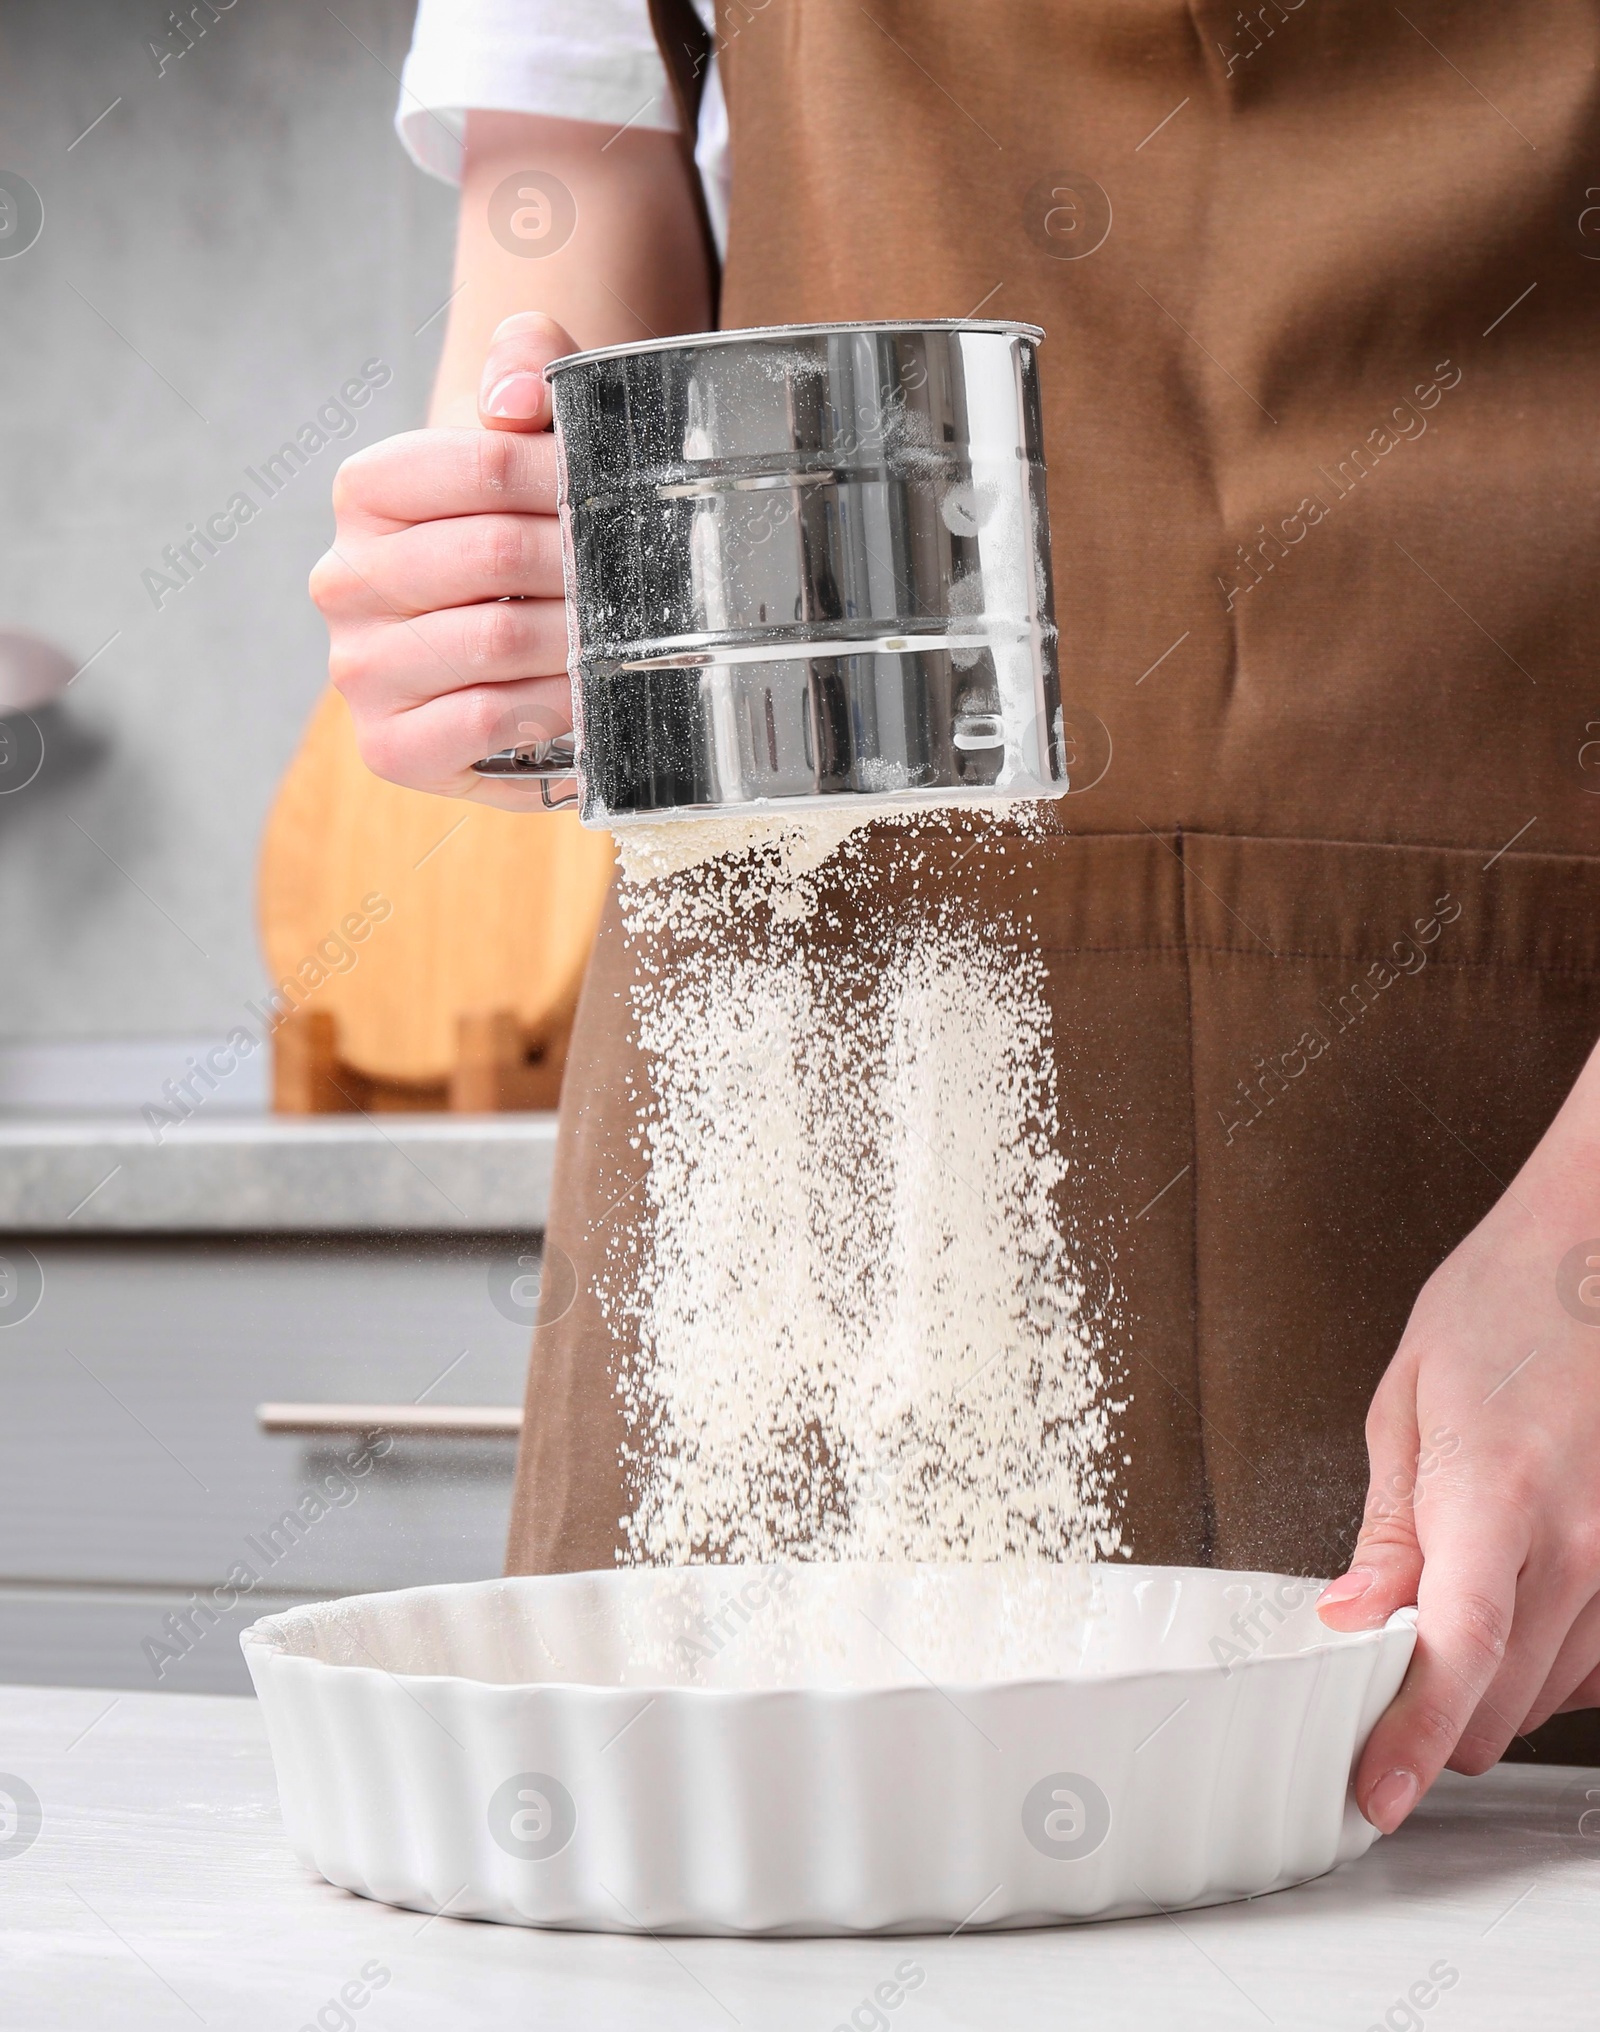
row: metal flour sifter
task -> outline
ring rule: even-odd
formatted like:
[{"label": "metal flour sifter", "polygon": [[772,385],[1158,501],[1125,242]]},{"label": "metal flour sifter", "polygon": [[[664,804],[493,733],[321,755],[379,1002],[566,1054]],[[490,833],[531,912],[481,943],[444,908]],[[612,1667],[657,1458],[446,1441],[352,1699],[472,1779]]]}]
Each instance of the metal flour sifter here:
[{"label": "metal flour sifter", "polygon": [[[933,321],[721,332],[577,354],[551,363],[575,731],[497,753],[474,766],[482,773],[537,781],[545,805],[580,803],[583,823],[598,827],[876,801],[898,804],[1059,795],[1067,789],[1036,364],[1037,327],[996,322]],[[577,777],[579,795],[551,796],[551,785]]]}]

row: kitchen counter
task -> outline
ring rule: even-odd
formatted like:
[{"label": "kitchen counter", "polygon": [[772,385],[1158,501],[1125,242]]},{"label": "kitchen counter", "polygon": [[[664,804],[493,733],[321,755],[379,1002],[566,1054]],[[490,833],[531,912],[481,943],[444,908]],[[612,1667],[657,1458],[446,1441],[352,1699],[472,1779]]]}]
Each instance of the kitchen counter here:
[{"label": "kitchen counter", "polygon": [[[776,1943],[546,1934],[396,1911],[342,1893],[303,1871],[284,1843],[260,1712],[250,1699],[0,1688],[0,1770],[26,1781],[42,1802],[42,1826],[31,1846],[8,1854],[0,1815],[0,2016],[10,2032],[112,2025],[125,2032],[203,2024],[215,2032],[286,2032],[320,2023],[332,2032],[438,2032],[500,2024],[597,2032],[737,2026],[799,2032],[928,2032],[950,2027],[1237,2028],[1439,2028],[1590,2028],[1600,2013],[1600,1772],[1506,1766],[1476,1782],[1447,1777],[1401,1834],[1325,1879],[1251,1903],[1163,1917],[1031,1933]],[[890,2011],[868,2002],[909,1961],[921,1976]]]},{"label": "kitchen counter", "polygon": [[30,1113],[0,1112],[0,1231],[46,1234],[211,1233],[414,1231],[532,1232],[546,1225],[556,1117],[546,1114],[460,1115],[406,1114],[287,1117],[248,1113],[200,1115],[165,1132],[159,1144],[138,1115]]}]

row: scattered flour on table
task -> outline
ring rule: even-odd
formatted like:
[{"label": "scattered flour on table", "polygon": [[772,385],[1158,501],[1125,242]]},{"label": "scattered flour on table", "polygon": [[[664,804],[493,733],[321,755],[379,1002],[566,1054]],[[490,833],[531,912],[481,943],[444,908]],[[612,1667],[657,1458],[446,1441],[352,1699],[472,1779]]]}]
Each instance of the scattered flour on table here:
[{"label": "scattered flour on table", "polygon": [[[1044,971],[1031,930],[965,900],[1010,811],[988,818],[917,812],[886,836],[896,877],[885,892],[883,852],[863,854],[856,815],[677,823],[623,835],[621,907],[642,968],[633,1011],[650,1076],[636,1137],[647,1162],[641,1260],[600,1295],[629,1355],[619,1370],[633,1511],[623,1522],[630,1560],[1105,1558],[1119,1547],[1111,1471],[1114,1416],[1102,1330],[1058,1209],[1067,1175]],[[930,837],[959,823],[962,843],[949,880],[930,877],[953,858]]]}]

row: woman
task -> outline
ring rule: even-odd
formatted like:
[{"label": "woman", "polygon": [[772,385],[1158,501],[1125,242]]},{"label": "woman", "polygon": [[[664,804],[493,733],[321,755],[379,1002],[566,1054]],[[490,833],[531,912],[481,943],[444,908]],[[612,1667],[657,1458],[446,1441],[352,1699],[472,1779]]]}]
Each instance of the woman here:
[{"label": "woman", "polygon": [[[313,579],[367,759],[384,776],[439,793],[521,802],[469,765],[566,708],[546,362],[567,349],[707,327],[767,323],[989,314],[1039,323],[1062,657],[1078,725],[1109,729],[1113,763],[1093,789],[1063,803],[1036,909],[1064,1072],[1129,1312],[1128,1539],[1140,1559],[1345,1571],[1321,1600],[1329,1624],[1360,1629],[1418,1601],[1418,1653],[1357,1774],[1361,1810],[1390,1831],[1445,1765],[1481,1772],[1548,1715],[1600,1703],[1600,837],[1600,701],[1590,697],[1600,503],[1585,417],[1596,371],[1585,321],[1600,290],[1600,195],[1587,187],[1600,7],[1289,0],[1244,14],[1206,0],[815,0],[723,5],[711,36],[687,3],[653,9],[679,114],[647,102],[654,75],[638,7],[490,6],[424,6],[403,115],[422,152],[448,167],[451,106],[467,114],[457,283],[431,430],[362,452],[340,474],[338,538]],[[511,1560],[521,1568],[611,1564],[620,1490],[609,1337],[584,1281],[578,1304],[538,1336]],[[615,1215],[600,1189],[623,1150],[628,953],[614,911],[601,932],[566,1093],[552,1235],[585,1268]]]}]

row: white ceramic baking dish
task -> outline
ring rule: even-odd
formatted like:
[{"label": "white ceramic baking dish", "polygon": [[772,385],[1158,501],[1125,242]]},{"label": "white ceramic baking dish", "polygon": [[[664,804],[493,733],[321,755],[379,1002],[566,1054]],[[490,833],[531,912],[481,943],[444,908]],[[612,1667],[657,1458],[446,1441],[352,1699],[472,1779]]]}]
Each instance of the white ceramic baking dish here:
[{"label": "white ceramic baking dish", "polygon": [[1355,1756],[1401,1680],[1415,1640],[1410,1610],[1372,1634],[1335,1635],[1314,1616],[1317,1582],[1181,1568],[881,1565],[622,1570],[422,1588],[304,1608],[259,1620],[241,1639],[269,1731],[286,1825],[300,1859],[336,1885],[399,1906],[536,1926],[667,1933],[816,1934],[1006,1927],[1145,1913],[1256,1895],[1311,1878],[1362,1853],[1376,1836],[1347,1796]]}]

